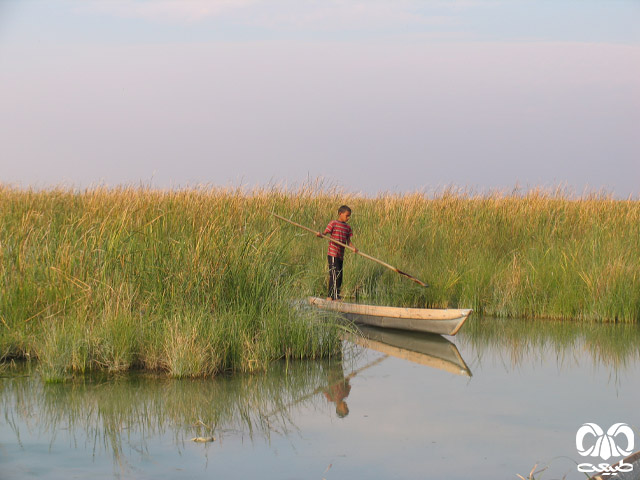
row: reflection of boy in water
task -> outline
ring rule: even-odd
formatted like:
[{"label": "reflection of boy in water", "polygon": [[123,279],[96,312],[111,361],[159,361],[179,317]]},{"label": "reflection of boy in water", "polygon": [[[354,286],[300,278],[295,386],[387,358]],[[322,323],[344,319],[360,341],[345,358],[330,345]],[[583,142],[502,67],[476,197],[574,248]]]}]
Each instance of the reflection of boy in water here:
[{"label": "reflection of boy in water", "polygon": [[345,378],[341,364],[339,368],[333,369],[329,375],[329,386],[324,390],[324,394],[327,400],[336,404],[336,413],[338,417],[342,418],[348,415],[349,411],[347,404],[344,400],[349,394],[351,387],[349,383],[349,377]]}]

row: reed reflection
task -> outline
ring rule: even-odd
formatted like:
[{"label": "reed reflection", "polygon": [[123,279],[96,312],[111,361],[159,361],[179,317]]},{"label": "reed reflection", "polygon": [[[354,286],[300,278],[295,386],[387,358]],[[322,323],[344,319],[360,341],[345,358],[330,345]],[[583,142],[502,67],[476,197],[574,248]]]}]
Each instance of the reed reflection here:
[{"label": "reed reflection", "polygon": [[169,434],[179,450],[194,438],[222,439],[231,436],[269,441],[271,434],[287,434],[296,429],[295,416],[302,408],[325,409],[326,405],[321,393],[338,378],[345,380],[342,360],[328,361],[305,361],[276,364],[265,373],[204,380],[178,380],[151,374],[132,374],[118,377],[90,376],[59,384],[47,384],[28,366],[12,371],[8,369],[0,380],[0,405],[6,428],[10,428],[19,444],[22,437],[34,435],[46,439],[52,446],[63,431],[77,448],[111,452],[116,463],[127,464],[124,451],[146,452],[151,438]]},{"label": "reed reflection", "polygon": [[566,321],[522,319],[505,319],[474,317],[456,337],[460,346],[471,349],[479,361],[488,353],[496,354],[505,360],[505,365],[517,367],[525,363],[555,356],[559,371],[568,370],[574,367],[577,362],[584,362],[584,356],[590,359],[593,366],[603,366],[615,373],[640,362],[640,326],[631,324],[591,323]]}]

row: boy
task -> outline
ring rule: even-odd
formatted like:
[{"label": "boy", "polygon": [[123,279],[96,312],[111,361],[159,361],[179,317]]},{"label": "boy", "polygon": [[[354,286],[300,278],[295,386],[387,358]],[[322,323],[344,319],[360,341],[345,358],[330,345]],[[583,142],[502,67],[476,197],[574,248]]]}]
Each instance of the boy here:
[{"label": "boy", "polygon": [[[329,292],[327,300],[339,300],[343,274],[343,267],[344,247],[335,243],[330,241],[328,251],[329,277]],[[317,236],[330,235],[329,237],[349,246],[357,253],[357,249],[351,244],[352,230],[348,223],[351,216],[351,210],[347,205],[342,205],[338,210],[338,219],[330,222],[322,234],[318,231]]]}]

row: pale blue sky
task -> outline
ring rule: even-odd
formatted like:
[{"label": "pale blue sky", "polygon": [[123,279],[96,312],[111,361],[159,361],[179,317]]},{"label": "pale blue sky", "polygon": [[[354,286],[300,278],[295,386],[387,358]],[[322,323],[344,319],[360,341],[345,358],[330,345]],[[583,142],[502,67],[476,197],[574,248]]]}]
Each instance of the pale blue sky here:
[{"label": "pale blue sky", "polygon": [[0,182],[25,186],[149,184],[161,188],[202,184],[247,186],[283,183],[294,186],[317,177],[354,193],[431,191],[450,185],[477,190],[564,185],[578,192],[604,189],[620,197],[640,195],[640,2],[635,0],[475,1],[437,0],[431,1],[125,0],[0,0]]}]

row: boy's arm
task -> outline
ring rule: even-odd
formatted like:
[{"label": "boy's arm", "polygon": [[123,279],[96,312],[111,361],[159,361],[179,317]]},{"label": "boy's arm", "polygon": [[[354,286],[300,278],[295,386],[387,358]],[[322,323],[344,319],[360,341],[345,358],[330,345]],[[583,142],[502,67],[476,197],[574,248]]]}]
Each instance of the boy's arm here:
[{"label": "boy's arm", "polygon": [[349,237],[347,244],[352,249],[354,253],[358,253],[358,249],[355,246],[351,240],[351,237]]},{"label": "boy's arm", "polygon": [[319,237],[323,237],[323,235],[326,235],[332,233],[333,227],[332,222],[330,222],[325,229],[323,233],[319,232],[318,231],[316,235]]}]

